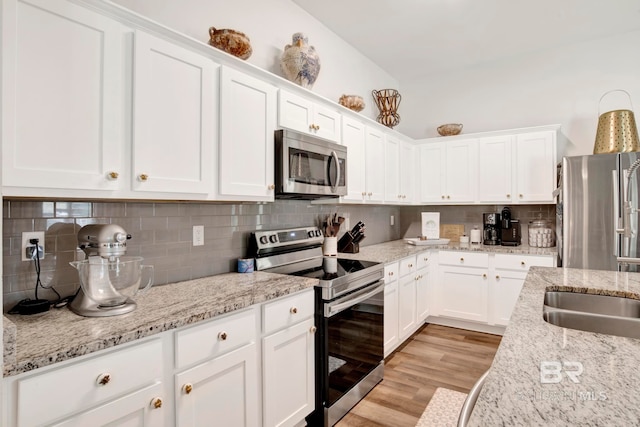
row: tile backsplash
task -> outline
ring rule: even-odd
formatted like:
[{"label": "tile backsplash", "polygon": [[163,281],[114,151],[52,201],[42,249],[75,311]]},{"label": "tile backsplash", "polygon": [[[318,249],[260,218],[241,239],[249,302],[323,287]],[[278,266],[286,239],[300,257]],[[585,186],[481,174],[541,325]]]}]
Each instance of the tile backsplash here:
[{"label": "tile backsplash", "polygon": [[[77,271],[68,264],[71,260],[84,259],[84,253],[77,248],[77,232],[82,226],[92,223],[114,223],[120,225],[134,237],[127,243],[127,255],[143,256],[145,264],[155,265],[155,286],[234,271],[237,258],[245,257],[248,237],[251,231],[262,229],[275,229],[319,224],[320,219],[333,212],[349,218],[352,227],[360,220],[366,223],[366,239],[361,242],[364,246],[401,238],[401,208],[396,206],[319,205],[304,201],[283,200],[272,203],[176,203],[37,201],[7,198],[3,202],[3,303],[5,312],[23,298],[34,298],[36,278],[34,262],[21,261],[21,234],[26,231],[45,231],[45,258],[41,260],[41,280],[44,286],[53,286],[62,296],[73,295],[79,287]],[[205,245],[192,246],[193,225],[204,225]],[[52,291],[39,289],[39,297],[53,300],[57,297]],[[395,226],[390,226],[390,215],[395,217]]]}]

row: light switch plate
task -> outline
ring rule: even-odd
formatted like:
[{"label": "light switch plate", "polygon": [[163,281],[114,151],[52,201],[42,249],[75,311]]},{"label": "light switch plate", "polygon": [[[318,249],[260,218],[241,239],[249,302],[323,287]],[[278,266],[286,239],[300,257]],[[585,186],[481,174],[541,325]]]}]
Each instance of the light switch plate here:
[{"label": "light switch plate", "polygon": [[195,225],[197,226],[193,226],[193,246],[203,246],[204,244],[204,226],[202,225]]}]

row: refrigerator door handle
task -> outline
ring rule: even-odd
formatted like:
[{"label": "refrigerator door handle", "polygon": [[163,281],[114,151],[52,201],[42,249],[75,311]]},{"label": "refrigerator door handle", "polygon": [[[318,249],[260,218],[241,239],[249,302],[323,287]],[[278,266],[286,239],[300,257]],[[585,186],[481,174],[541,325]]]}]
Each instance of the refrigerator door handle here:
[{"label": "refrigerator door handle", "polygon": [[612,173],[613,195],[613,205],[614,213],[613,217],[615,222],[614,224],[613,243],[614,253],[613,255],[617,257],[621,256],[619,244],[620,238],[619,236],[625,232],[623,221],[620,210],[620,192],[617,171],[613,169]]}]

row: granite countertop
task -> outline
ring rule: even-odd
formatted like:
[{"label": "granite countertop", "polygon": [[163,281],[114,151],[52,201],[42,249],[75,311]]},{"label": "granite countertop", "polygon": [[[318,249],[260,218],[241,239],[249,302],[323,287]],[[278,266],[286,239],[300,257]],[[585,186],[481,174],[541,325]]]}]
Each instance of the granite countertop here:
[{"label": "granite countertop", "polygon": [[[568,290],[590,293],[623,296],[640,299],[640,273],[631,273],[589,270],[532,267],[529,273],[486,380],[469,421],[469,426],[625,426],[640,425],[640,395],[636,392],[640,381],[638,362],[640,352],[640,340],[563,328],[546,323],[542,318],[544,290]],[[566,372],[579,366],[569,367],[560,375],[552,374],[543,382],[541,378],[541,366],[550,367],[549,362],[576,362],[584,368],[574,383]],[[555,378],[559,383],[547,383]]]},{"label": "granite countertop", "polygon": [[246,274],[231,273],[171,284],[152,287],[147,294],[137,298],[138,309],[130,313],[112,317],[92,318],[78,316],[66,308],[54,309],[45,313],[30,316],[6,315],[3,320],[4,332],[4,377],[14,375],[114,346],[204,320],[312,287],[318,283],[317,279],[306,278],[260,272]]},{"label": "granite countertop", "polygon": [[461,243],[452,241],[445,245],[428,245],[418,246],[406,243],[405,239],[401,239],[373,245],[361,247],[359,253],[355,254],[340,253],[339,257],[354,259],[386,263],[400,260],[405,257],[417,254],[429,250],[468,251],[474,251],[491,253],[512,254],[541,255],[546,255],[557,256],[557,248],[540,248],[523,245],[511,247],[507,246],[496,246],[477,244]]}]

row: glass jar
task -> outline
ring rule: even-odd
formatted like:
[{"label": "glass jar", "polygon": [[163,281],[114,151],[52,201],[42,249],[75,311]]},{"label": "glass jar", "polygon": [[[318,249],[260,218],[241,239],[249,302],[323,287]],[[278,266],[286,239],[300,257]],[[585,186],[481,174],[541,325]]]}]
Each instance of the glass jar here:
[{"label": "glass jar", "polygon": [[555,247],[555,234],[551,225],[547,220],[538,220],[530,221],[528,229],[529,246],[534,247]]}]

